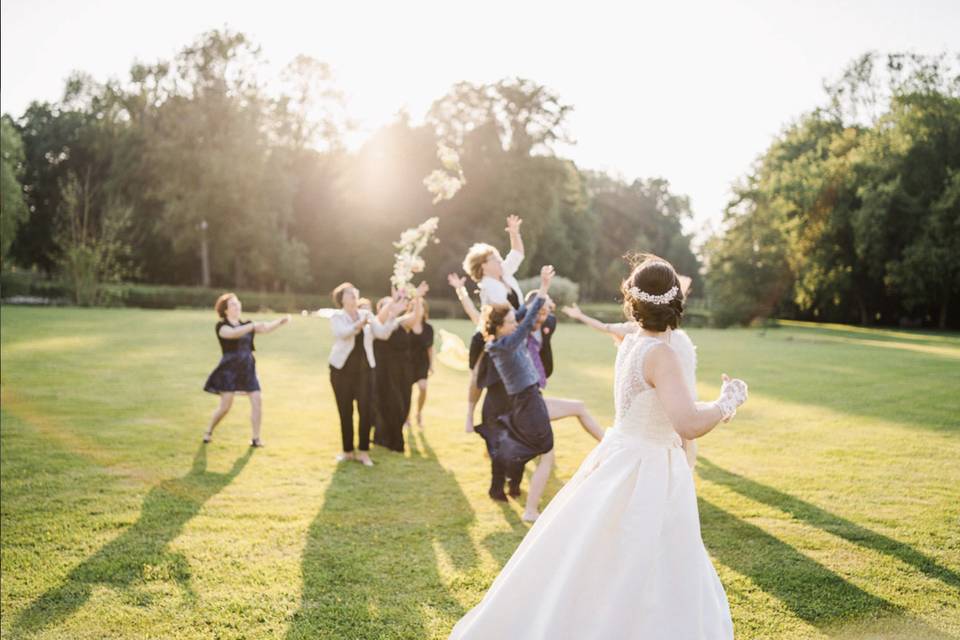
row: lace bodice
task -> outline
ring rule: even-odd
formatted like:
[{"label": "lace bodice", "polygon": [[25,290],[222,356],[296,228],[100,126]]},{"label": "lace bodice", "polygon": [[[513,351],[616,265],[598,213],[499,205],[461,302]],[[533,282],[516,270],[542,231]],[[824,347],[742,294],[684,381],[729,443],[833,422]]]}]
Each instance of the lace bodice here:
[{"label": "lace bodice", "polygon": [[[614,397],[616,414],[615,427],[621,434],[669,445],[679,444],[679,438],[666,415],[654,389],[648,385],[643,376],[643,365],[645,357],[649,350],[663,341],[638,333],[626,335],[616,355]],[[696,401],[695,388],[696,354],[694,345],[684,331],[676,330],[671,333],[669,345],[680,357],[684,378],[692,399]]]}]

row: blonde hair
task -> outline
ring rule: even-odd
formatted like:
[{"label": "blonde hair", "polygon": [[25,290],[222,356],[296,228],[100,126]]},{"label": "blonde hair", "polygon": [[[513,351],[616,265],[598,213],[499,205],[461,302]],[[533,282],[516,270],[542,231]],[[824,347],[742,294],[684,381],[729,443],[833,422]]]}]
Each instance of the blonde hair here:
[{"label": "blonde hair", "polygon": [[486,243],[475,243],[468,251],[463,261],[462,266],[464,270],[475,282],[479,282],[483,277],[482,265],[493,255],[499,255],[498,249]]}]

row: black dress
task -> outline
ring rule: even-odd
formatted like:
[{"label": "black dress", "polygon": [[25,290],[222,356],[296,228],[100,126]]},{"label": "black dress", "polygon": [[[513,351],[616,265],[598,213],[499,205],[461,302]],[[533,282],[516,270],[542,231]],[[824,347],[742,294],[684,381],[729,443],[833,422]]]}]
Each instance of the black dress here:
[{"label": "black dress", "polygon": [[228,392],[242,393],[247,392],[260,391],[260,385],[256,373],[254,352],[254,332],[252,331],[236,339],[226,339],[220,336],[219,332],[222,326],[238,327],[252,323],[248,320],[234,326],[225,320],[220,320],[215,327],[215,332],[221,347],[222,355],[220,362],[209,376],[204,386],[204,391],[217,394]]},{"label": "black dress", "polygon": [[403,425],[409,412],[412,388],[411,345],[410,334],[402,328],[397,328],[387,340],[379,340],[375,342],[375,381],[377,411],[375,419],[376,427],[373,443],[395,451],[404,452]]},{"label": "black dress", "polygon": [[434,345],[434,331],[432,326],[428,323],[424,323],[421,334],[410,332],[412,371],[412,381],[414,382],[428,378],[430,365],[429,354],[429,349]]}]

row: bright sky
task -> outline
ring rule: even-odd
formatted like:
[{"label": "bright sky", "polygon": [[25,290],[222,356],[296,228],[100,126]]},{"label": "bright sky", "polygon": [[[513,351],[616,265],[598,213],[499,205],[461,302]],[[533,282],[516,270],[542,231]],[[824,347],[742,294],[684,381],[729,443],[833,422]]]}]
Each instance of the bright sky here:
[{"label": "bright sky", "polygon": [[609,171],[627,178],[661,176],[692,199],[697,228],[718,222],[732,182],[744,174],[785,123],[823,101],[822,79],[837,76],[849,60],[866,51],[960,52],[960,3],[955,0],[725,0],[590,2],[537,1],[321,2],[202,0],[149,3],[109,0],[4,0],[0,7],[0,110],[18,117],[32,99],[55,100],[61,95],[63,79],[76,68],[99,78],[124,77],[134,59],[168,58],[207,29],[226,26],[250,35],[277,70],[301,52],[330,64],[365,134],[386,122],[403,106],[417,119],[456,81],[490,82],[508,76],[526,77],[547,85],[575,108],[568,127],[578,143],[556,150],[582,167]]}]

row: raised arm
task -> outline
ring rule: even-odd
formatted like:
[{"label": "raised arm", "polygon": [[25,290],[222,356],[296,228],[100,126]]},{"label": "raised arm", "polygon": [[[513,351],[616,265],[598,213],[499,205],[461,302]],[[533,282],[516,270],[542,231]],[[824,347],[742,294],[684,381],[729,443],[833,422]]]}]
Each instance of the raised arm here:
[{"label": "raised arm", "polygon": [[369,315],[361,313],[358,320],[354,323],[345,312],[333,316],[331,319],[331,327],[333,335],[335,339],[344,339],[355,335],[360,332],[368,321]]},{"label": "raised arm", "polygon": [[275,330],[281,326],[288,323],[292,317],[288,314],[278,319],[270,322],[254,323],[256,333],[261,334],[269,333]]},{"label": "raised arm", "polygon": [[405,320],[410,316],[398,316],[406,308],[406,302],[404,298],[400,297],[396,293],[393,301],[383,307],[377,315],[370,314],[370,323],[374,337],[381,340],[388,340],[401,321]]},{"label": "raised arm", "polygon": [[466,281],[466,277],[459,276],[455,273],[448,274],[448,282],[454,289],[463,309],[474,325],[480,324],[480,314],[469,295],[465,285]]},{"label": "raised arm", "polygon": [[517,348],[524,343],[529,335],[536,320],[538,314],[545,301],[545,297],[538,295],[531,304],[526,305],[523,319],[512,333],[502,337],[498,341],[502,348],[509,350]]},{"label": "raised arm", "polygon": [[423,298],[429,290],[429,285],[424,281],[418,285],[413,301],[413,308],[412,313],[405,316],[401,323],[406,329],[411,329],[417,324],[421,322],[424,314]]},{"label": "raised arm", "polygon": [[738,406],[745,402],[747,395],[747,385],[741,380],[731,380],[724,374],[720,397],[715,402],[698,404],[694,401],[692,391],[687,387],[679,357],[667,344],[657,345],[650,349],[644,362],[644,376],[654,387],[666,414],[678,434],[686,440],[693,440],[707,434],[721,421],[728,421],[735,413]]},{"label": "raised arm", "polygon": [[537,296],[531,304],[527,306],[524,317],[517,327],[514,332],[499,339],[501,347],[507,349],[515,349],[525,342],[532,329],[532,325],[536,322],[539,312],[546,300],[550,284],[555,274],[553,266],[547,265],[541,268],[541,284]]},{"label": "raised arm", "polygon": [[625,335],[638,331],[638,326],[634,323],[604,323],[587,315],[579,308],[577,304],[562,307],[562,311],[569,317],[579,321],[594,329],[612,336],[616,336],[622,339]]},{"label": "raised arm", "polygon": [[519,253],[522,259],[524,253],[524,248],[522,238],[520,231],[520,226],[522,223],[522,219],[515,215],[510,215],[507,219],[507,225],[505,230],[508,232],[510,238],[511,250]]}]

